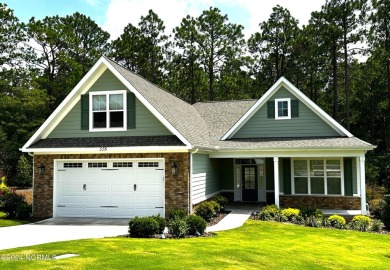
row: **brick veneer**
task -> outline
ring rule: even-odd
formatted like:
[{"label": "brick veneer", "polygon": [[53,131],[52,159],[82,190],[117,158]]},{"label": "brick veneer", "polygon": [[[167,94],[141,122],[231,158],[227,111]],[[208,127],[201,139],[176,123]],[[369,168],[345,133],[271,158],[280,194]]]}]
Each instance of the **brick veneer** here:
[{"label": "brick veneer", "polygon": [[[72,154],[50,155],[34,155],[34,175],[33,198],[33,216],[43,218],[52,217],[53,213],[53,181],[54,159],[113,159],[136,158],[165,158],[165,209],[166,211],[173,208],[178,208],[183,209],[188,212],[189,210],[189,153],[135,153],[133,154]],[[176,161],[179,168],[177,176],[172,176],[171,171],[171,162]],[[41,164],[45,164],[46,169],[45,175],[39,175],[37,167]]]},{"label": "brick veneer", "polygon": [[297,195],[292,196],[280,195],[280,206],[285,208],[286,207],[291,207],[295,208],[304,207],[312,207],[322,209],[334,209],[355,210],[360,210],[361,206],[360,204],[361,202],[360,197],[344,196],[295,196]]}]

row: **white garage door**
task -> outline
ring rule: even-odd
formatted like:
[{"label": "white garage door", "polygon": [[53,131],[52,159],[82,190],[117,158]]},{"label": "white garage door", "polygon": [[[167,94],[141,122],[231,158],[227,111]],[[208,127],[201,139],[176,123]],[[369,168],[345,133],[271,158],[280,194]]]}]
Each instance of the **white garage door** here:
[{"label": "white garage door", "polygon": [[137,216],[164,215],[164,160],[124,160],[112,161],[92,160],[90,161],[58,161],[55,185],[54,212],[54,216],[61,217],[91,217],[114,218],[131,218]]}]

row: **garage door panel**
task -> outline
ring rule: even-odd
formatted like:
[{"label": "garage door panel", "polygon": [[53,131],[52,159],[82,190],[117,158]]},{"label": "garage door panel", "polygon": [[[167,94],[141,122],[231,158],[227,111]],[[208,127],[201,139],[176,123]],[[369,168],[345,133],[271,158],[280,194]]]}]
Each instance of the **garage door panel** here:
[{"label": "garage door panel", "polygon": [[[82,161],[82,166],[75,168],[69,168],[62,170],[63,166],[60,161],[58,168],[60,168],[57,174],[57,179],[55,183],[56,195],[55,205],[56,209],[56,216],[82,217],[121,218],[131,218],[135,216],[144,216],[160,214],[163,215],[164,211],[164,171],[151,167],[136,167],[137,161],[132,161],[133,167],[113,167],[113,161],[105,161],[99,160],[98,162],[94,161]],[[87,163],[91,162],[96,163],[107,162],[107,167],[101,168],[90,168]]]}]

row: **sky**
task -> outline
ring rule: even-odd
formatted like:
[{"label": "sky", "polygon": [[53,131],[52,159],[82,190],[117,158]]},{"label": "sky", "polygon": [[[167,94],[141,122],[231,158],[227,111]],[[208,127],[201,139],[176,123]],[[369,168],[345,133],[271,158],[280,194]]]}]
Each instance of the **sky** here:
[{"label": "sky", "polygon": [[63,16],[70,15],[77,11],[89,17],[97,23],[100,27],[111,35],[111,39],[115,39],[121,35],[125,26],[130,23],[137,26],[141,16],[147,16],[148,10],[152,9],[164,22],[166,29],[166,34],[170,34],[173,28],[180,25],[181,20],[188,15],[198,17],[202,12],[212,6],[220,9],[223,15],[227,14],[229,22],[244,25],[244,33],[247,38],[252,34],[259,30],[259,23],[267,20],[272,12],[272,8],[278,5],[288,9],[293,17],[299,20],[301,26],[308,23],[312,11],[319,11],[326,0],[7,0],[2,2],[7,4],[8,7],[14,10],[14,14],[23,22],[27,22],[32,17],[38,19],[42,19],[47,16],[52,16],[56,15]]}]

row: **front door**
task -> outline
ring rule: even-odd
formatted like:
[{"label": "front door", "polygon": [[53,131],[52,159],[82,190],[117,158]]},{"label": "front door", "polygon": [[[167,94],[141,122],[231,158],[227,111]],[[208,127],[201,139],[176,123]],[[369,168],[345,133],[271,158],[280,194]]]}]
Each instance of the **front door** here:
[{"label": "front door", "polygon": [[246,165],[242,166],[242,201],[258,201],[258,197],[257,170],[257,166],[255,165]]}]

